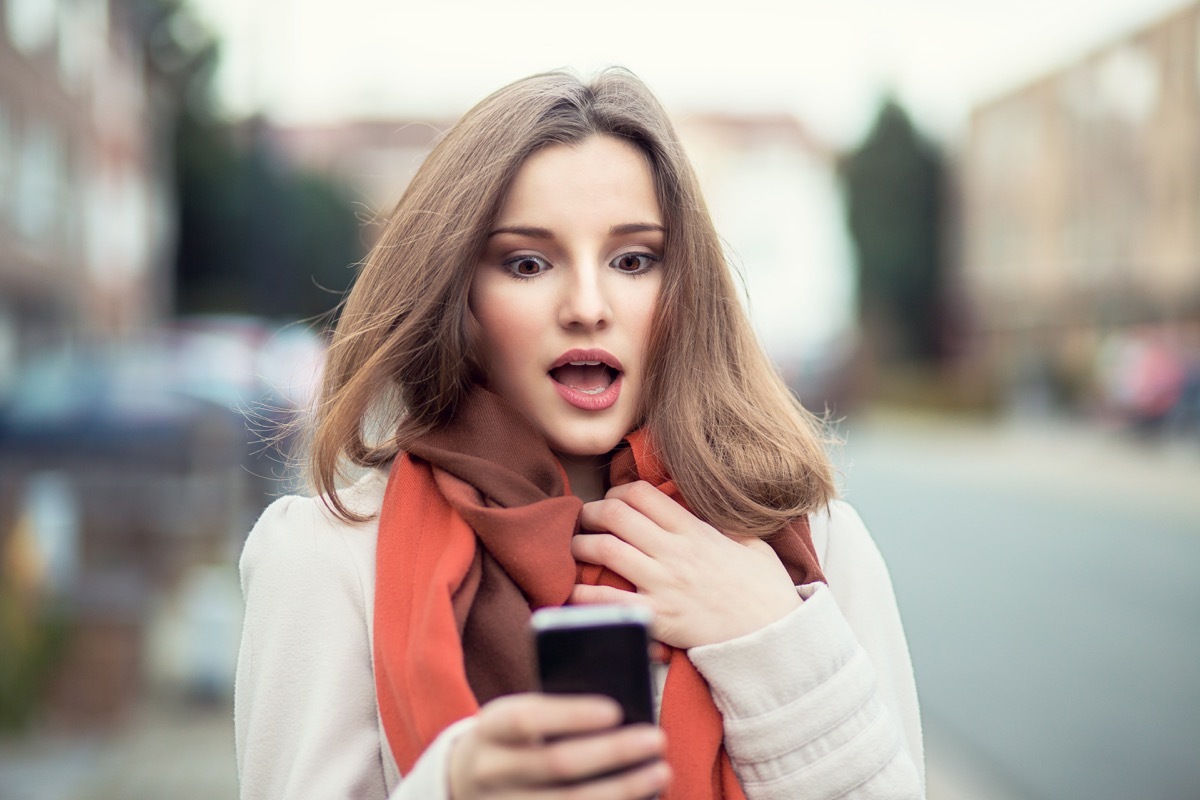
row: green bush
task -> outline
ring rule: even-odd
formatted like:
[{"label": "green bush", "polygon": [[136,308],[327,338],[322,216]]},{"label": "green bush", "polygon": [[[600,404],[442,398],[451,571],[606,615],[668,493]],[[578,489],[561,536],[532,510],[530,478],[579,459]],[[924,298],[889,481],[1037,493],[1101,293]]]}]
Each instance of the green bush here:
[{"label": "green bush", "polygon": [[0,586],[0,731],[17,732],[27,727],[34,717],[47,684],[63,654],[70,629],[68,614],[42,603],[30,602],[30,598],[19,595],[9,580]]}]

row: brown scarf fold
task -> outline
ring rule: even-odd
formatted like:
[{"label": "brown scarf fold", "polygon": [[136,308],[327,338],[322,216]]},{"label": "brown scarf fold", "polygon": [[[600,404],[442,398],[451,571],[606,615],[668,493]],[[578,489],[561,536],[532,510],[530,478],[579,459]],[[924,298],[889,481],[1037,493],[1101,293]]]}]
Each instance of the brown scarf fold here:
[{"label": "brown scarf fold", "polygon": [[[374,647],[376,690],[385,732],[401,771],[406,774],[429,743],[452,722],[475,713],[480,704],[500,695],[532,690],[536,682],[527,625],[532,609],[565,604],[576,581],[633,589],[623,578],[595,565],[576,564],[569,550],[570,538],[577,533],[582,502],[568,493],[563,468],[535,429],[496,394],[477,388],[448,425],[421,438],[392,467],[380,516],[376,564]],[[670,649],[669,670],[661,704],[660,723],[668,735],[667,758],[674,776],[667,798],[745,798],[722,745],[722,720],[705,682],[682,651]],[[612,485],[645,479],[679,502],[683,502],[642,431],[634,431],[611,459]],[[800,518],[769,540],[797,584],[822,579],[805,518]]]}]

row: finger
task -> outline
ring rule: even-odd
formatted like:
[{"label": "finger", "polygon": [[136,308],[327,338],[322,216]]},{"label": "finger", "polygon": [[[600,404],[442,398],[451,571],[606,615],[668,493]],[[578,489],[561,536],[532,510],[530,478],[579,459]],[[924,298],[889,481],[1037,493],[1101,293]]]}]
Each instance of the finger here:
[{"label": "finger", "polygon": [[636,593],[608,586],[581,584],[575,584],[570,596],[569,603],[577,605],[590,605],[608,604],[651,607],[649,600],[643,596]]},{"label": "finger", "polygon": [[607,697],[575,695],[549,695],[538,693],[524,693],[500,698],[488,703],[480,710],[478,728],[481,737],[497,743],[513,745],[525,745],[542,742],[560,736],[588,734],[612,728],[620,723],[623,713],[618,703]]},{"label": "finger", "polygon": [[577,534],[571,540],[571,553],[578,560],[593,564],[599,564],[615,572],[637,586],[649,585],[662,570],[654,559],[634,546],[611,533]]},{"label": "finger", "polygon": [[531,796],[540,800],[640,800],[657,796],[668,787],[671,775],[669,766],[664,761],[656,761],[612,775],[570,786],[531,790]]},{"label": "finger", "polygon": [[619,498],[605,499],[584,504],[580,517],[581,527],[585,530],[611,533],[651,556],[657,556],[662,544],[669,543],[669,533],[665,531],[647,516]]},{"label": "finger", "polygon": [[749,549],[764,555],[769,555],[778,561],[778,556],[773,548],[765,541],[762,538],[754,536],[742,536],[731,534],[724,534],[728,539]]},{"label": "finger", "polygon": [[531,786],[559,785],[573,783],[607,774],[662,757],[665,749],[665,738],[661,729],[649,724],[629,726],[599,734],[562,740],[517,754],[516,758],[524,762],[521,770]]},{"label": "finger", "polygon": [[646,481],[638,481],[614,487],[606,493],[605,498],[622,501],[636,511],[664,530],[676,533],[683,533],[694,529],[698,524],[705,529],[712,530],[680,504]]}]

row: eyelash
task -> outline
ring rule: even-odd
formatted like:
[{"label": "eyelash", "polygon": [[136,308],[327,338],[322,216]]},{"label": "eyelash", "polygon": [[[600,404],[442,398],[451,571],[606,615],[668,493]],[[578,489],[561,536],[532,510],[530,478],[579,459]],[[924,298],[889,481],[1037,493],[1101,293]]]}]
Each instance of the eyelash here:
[{"label": "eyelash", "polygon": [[[545,272],[546,268],[550,266],[548,261],[540,256],[530,255],[519,255],[504,261],[501,265],[507,275],[516,280],[526,280],[537,277]],[[538,273],[530,275],[524,275],[516,272],[516,266],[525,261],[535,261],[540,263],[543,267]]]},{"label": "eyelash", "polygon": [[613,267],[624,274],[634,277],[639,277],[648,273],[661,261],[661,257],[650,252],[630,251],[619,255],[609,263],[610,265],[623,259],[630,257],[645,259],[649,263],[634,271],[628,271]]},{"label": "eyelash", "polygon": [[[635,278],[646,274],[652,270],[656,264],[661,263],[661,257],[653,253],[637,251],[631,251],[619,255],[609,262],[609,266],[621,273]],[[521,255],[502,261],[501,266],[507,275],[515,280],[527,280],[538,277],[552,267],[548,260],[540,256],[532,255]],[[650,262],[635,271],[626,271],[613,266],[615,262],[628,257],[640,258]],[[543,266],[537,274],[521,274],[516,271],[516,265],[526,261],[534,261]]]}]

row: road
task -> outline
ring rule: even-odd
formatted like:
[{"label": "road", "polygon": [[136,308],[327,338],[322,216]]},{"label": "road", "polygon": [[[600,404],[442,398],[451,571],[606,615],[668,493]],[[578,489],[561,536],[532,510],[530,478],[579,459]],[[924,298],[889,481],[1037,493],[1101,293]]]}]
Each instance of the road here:
[{"label": "road", "polygon": [[[995,428],[892,415],[844,422],[840,430],[847,441],[840,454],[845,494],[866,520],[890,565],[912,650],[932,763],[963,765],[980,790],[960,790],[962,796],[1031,800],[1182,800],[1200,798],[1200,448],[1141,446],[1117,436],[1058,425],[1010,424]],[[937,769],[931,770],[930,800],[934,800]]]}]

